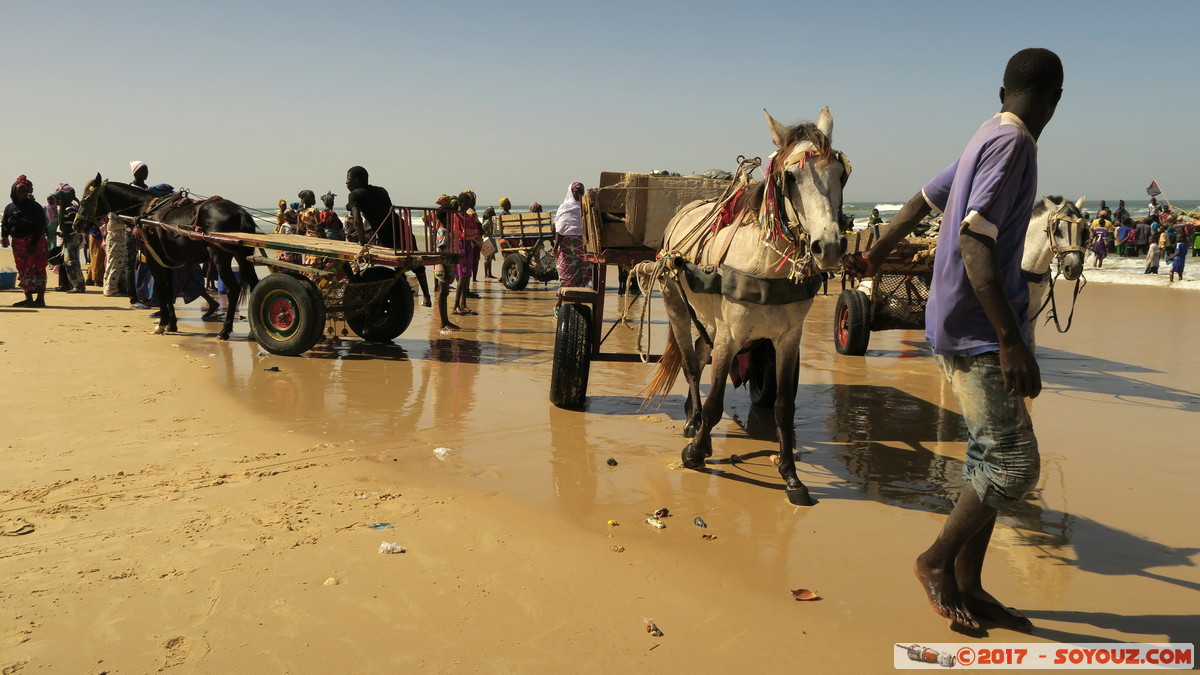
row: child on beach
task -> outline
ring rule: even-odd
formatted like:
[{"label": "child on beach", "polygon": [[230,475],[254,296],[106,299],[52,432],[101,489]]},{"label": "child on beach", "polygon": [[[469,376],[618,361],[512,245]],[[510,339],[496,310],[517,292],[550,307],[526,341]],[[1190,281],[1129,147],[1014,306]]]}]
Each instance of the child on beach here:
[{"label": "child on beach", "polygon": [[1177,273],[1180,281],[1183,281],[1183,273],[1187,255],[1187,247],[1185,241],[1178,241],[1175,246],[1174,252],[1171,258],[1169,259],[1172,263],[1169,279],[1169,283],[1173,283]]},{"label": "child on beach", "polygon": [[1153,274],[1157,275],[1159,272],[1159,263],[1161,255],[1161,250],[1157,242],[1152,241],[1149,246],[1149,250],[1146,261],[1147,265],[1144,274]]}]

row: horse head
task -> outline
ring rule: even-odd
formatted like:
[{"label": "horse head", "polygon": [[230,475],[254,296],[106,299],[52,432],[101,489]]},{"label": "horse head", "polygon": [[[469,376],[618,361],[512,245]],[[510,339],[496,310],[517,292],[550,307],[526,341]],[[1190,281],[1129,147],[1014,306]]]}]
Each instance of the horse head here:
[{"label": "horse head", "polygon": [[106,199],[105,190],[108,182],[102,178],[101,174],[97,173],[94,179],[90,180],[84,187],[78,212],[75,219],[74,226],[77,233],[85,233],[90,227],[98,226],[98,214],[111,212]]},{"label": "horse head", "polygon": [[843,154],[832,148],[833,117],[826,106],[820,113],[817,123],[804,123],[791,127],[779,123],[763,110],[777,151],[766,172],[767,190],[784,195],[780,217],[787,220],[786,224],[798,246],[807,246],[813,264],[822,271],[838,268],[846,246],[846,237],[841,233],[840,222],[844,186],[850,174],[850,165]]},{"label": "horse head", "polygon": [[1073,203],[1063,198],[1042,197],[1045,216],[1044,231],[1048,246],[1064,278],[1071,282],[1077,279],[1083,274],[1085,245],[1089,239],[1089,227],[1083,216],[1082,209],[1087,200],[1085,195]]}]

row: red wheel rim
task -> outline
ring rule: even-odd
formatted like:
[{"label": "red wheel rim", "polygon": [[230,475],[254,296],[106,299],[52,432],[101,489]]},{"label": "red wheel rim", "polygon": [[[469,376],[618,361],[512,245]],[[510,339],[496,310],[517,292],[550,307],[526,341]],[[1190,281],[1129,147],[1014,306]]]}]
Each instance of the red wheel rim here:
[{"label": "red wheel rim", "polygon": [[844,347],[848,344],[849,338],[849,314],[848,305],[844,304],[839,308],[836,320],[835,335],[839,347]]},{"label": "red wheel rim", "polygon": [[282,298],[278,298],[271,303],[268,310],[268,319],[272,327],[277,330],[283,332],[288,331],[294,327],[296,320],[296,312],[294,304],[287,299]]}]

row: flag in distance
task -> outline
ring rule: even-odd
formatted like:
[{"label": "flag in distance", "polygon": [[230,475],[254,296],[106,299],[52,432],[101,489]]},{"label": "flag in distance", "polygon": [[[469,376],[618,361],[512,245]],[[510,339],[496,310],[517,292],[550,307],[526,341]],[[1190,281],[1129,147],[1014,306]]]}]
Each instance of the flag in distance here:
[{"label": "flag in distance", "polygon": [[1151,184],[1147,187],[1146,191],[1149,196],[1156,196],[1161,194],[1161,190],[1158,185],[1156,180],[1152,180]]}]

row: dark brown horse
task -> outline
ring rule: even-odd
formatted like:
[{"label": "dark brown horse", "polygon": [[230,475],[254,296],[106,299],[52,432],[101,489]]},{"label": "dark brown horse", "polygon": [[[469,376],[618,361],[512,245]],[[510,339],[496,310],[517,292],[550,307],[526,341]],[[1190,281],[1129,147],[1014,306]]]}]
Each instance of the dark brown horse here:
[{"label": "dark brown horse", "polygon": [[[160,317],[156,333],[177,332],[177,319],[174,307],[175,290],[173,270],[187,264],[215,263],[220,278],[228,290],[228,306],[218,338],[230,338],[240,299],[246,298],[257,281],[257,275],[249,258],[254,249],[246,246],[211,243],[188,235],[199,236],[210,233],[254,233],[256,229],[253,219],[243,208],[231,201],[217,197],[195,202],[176,194],[157,199],[151,192],[132,185],[104,180],[99,172],[84,190],[75,226],[78,231],[97,226],[98,215],[111,213],[128,216],[143,216],[147,219],[175,226],[179,230],[146,224],[134,224],[133,230],[139,251],[144,255],[152,273],[160,307]],[[240,284],[233,273],[232,262],[235,258],[239,264]]]}]

